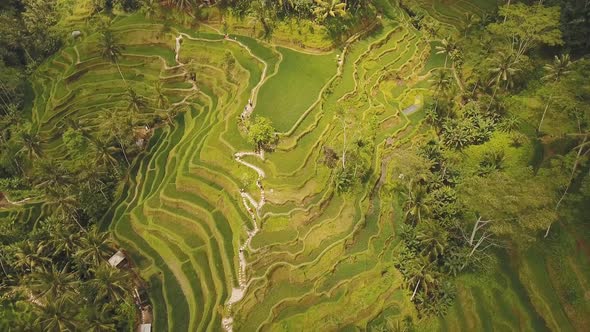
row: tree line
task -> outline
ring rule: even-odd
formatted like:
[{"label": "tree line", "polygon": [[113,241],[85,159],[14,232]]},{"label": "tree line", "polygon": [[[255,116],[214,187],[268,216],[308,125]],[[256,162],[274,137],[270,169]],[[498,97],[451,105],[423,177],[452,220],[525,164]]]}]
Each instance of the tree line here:
[{"label": "tree line", "polygon": [[[145,99],[128,84],[117,63],[124,49],[110,28],[110,20],[97,13],[91,19],[99,36],[99,54],[106,63],[116,67],[126,88],[119,96],[124,106],[104,109],[93,119],[67,117],[48,133],[42,131],[31,119],[32,108],[31,75],[38,65],[59,49],[66,41],[64,29],[60,25],[60,20],[69,13],[68,2],[55,1],[15,0],[0,4],[0,191],[3,205],[14,208],[15,213],[3,215],[0,224],[2,235],[0,242],[0,302],[0,330],[101,331],[129,330],[135,326],[137,314],[132,291],[140,281],[131,271],[111,267],[107,261],[118,249],[108,232],[100,230],[100,221],[111,206],[118,186],[141,149],[137,139],[136,127],[171,120],[179,110],[170,106],[160,82],[154,82],[154,101]],[[56,139],[53,135],[60,136],[59,154],[47,149],[48,143]],[[154,115],[153,110],[167,109],[166,114]]]},{"label": "tree line", "polygon": [[590,116],[590,84],[585,77],[590,65],[583,42],[566,38],[570,27],[563,15],[574,2],[557,3],[521,2],[513,1],[501,6],[496,13],[479,17],[467,14],[460,33],[448,34],[435,24],[418,16],[412,23],[432,40],[440,41],[435,51],[445,58],[443,67],[433,72],[430,79],[432,98],[425,106],[427,122],[433,127],[434,137],[414,151],[399,153],[391,191],[400,198],[405,222],[401,229],[402,246],[398,250],[395,263],[404,276],[412,299],[421,315],[443,315],[451,304],[455,293],[453,279],[460,273],[485,269],[486,262],[493,258],[494,250],[523,250],[550,235],[551,226],[556,224],[567,209],[573,209],[589,195],[587,175],[589,146],[587,139]]},{"label": "tree line", "polygon": [[[584,27],[575,37],[573,30],[589,11],[580,1],[512,1],[500,6],[497,11],[479,16],[467,12],[457,32],[447,30],[414,1],[399,1],[399,8],[408,17],[407,24],[421,31],[424,39],[434,43],[434,52],[444,58],[442,67],[432,71],[429,80],[431,97],[425,102],[426,122],[432,129],[432,136],[416,148],[394,152],[391,162],[394,166],[393,176],[384,187],[399,208],[403,223],[398,233],[403,244],[396,248],[394,263],[403,275],[411,299],[422,316],[445,315],[455,296],[454,278],[462,273],[484,270],[497,250],[524,250],[551,235],[551,229],[569,209],[577,209],[589,196],[588,168],[590,109],[590,82],[586,77],[590,67],[587,42],[588,34]],[[334,170],[333,185],[336,191],[344,194],[370,179],[375,141],[371,121],[359,121],[355,117],[356,106],[340,103],[337,112],[344,139],[341,150],[324,146],[323,162]]]}]

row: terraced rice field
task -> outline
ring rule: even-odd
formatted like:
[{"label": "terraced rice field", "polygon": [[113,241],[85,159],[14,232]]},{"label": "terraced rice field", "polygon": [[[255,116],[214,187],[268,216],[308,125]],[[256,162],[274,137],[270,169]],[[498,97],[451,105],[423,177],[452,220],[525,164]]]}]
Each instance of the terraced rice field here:
[{"label": "terraced rice field", "polygon": [[487,12],[493,11],[497,6],[502,4],[504,4],[494,0],[417,0],[416,2],[429,13],[430,16],[449,28],[454,29],[460,29],[463,25],[466,19],[466,14],[471,13],[480,16]]},{"label": "terraced rice field", "polygon": [[[336,329],[346,326],[366,326],[385,309],[401,317],[414,314],[398,274],[389,259],[394,240],[391,208],[381,204],[381,175],[386,176],[387,168],[380,168],[381,159],[395,148],[410,142],[411,136],[421,131],[420,114],[409,120],[399,112],[428,91],[415,86],[427,77],[420,74],[430,53],[430,45],[420,40],[420,32],[386,17],[379,32],[367,31],[368,38],[355,38],[340,52],[313,54],[261,43],[246,37],[224,40],[202,33],[185,32],[179,60],[208,56],[207,67],[198,73],[198,92],[190,98],[191,110],[179,116],[174,126],[159,131],[152,140],[145,157],[137,162],[117,207],[111,212],[112,228],[120,242],[134,254],[143,275],[154,286],[155,326],[174,330],[214,330],[232,325],[235,330],[278,329],[308,330],[312,328]],[[373,160],[375,172],[356,195],[344,196],[335,194],[332,187],[330,170],[319,162],[323,144],[338,145],[341,128],[334,124],[336,104],[344,101],[356,105],[358,118],[373,118],[378,127],[378,155]],[[254,113],[269,117],[283,135],[277,149],[261,158],[253,153],[236,158],[234,154],[251,150],[238,131],[236,119],[250,98],[255,104]],[[229,75],[215,59],[222,59],[229,50],[239,69]],[[345,60],[339,65],[336,54]],[[170,47],[174,38],[167,35]],[[263,190],[255,184],[260,179]]]},{"label": "terraced rice field", "polygon": [[[171,27],[132,16],[116,20],[113,26],[122,43],[127,44],[119,63],[124,78],[140,94],[152,99],[151,81],[162,80],[167,98],[188,108],[176,117],[173,125],[157,129],[144,153],[135,161],[117,202],[105,218],[119,243],[131,253],[144,279],[149,282],[154,314],[154,331],[266,330],[285,331],[374,330],[416,314],[399,272],[393,266],[391,254],[398,242],[399,208],[382,184],[391,172],[390,155],[429,134],[419,107],[429,95],[428,73],[444,64],[444,59],[433,53],[431,43],[397,15],[385,15],[379,27],[372,27],[349,40],[342,50],[319,54],[304,53],[239,36],[226,40],[215,30],[203,24],[200,31]],[[56,130],[66,117],[76,117],[89,127],[100,126],[104,108],[123,103],[123,84],[116,66],[99,58],[94,34],[65,49],[41,67],[36,75],[34,121],[53,151],[64,149]],[[569,319],[563,311],[548,319],[543,306],[552,302],[551,292],[521,281],[546,265],[525,265],[526,271],[503,265],[491,287],[483,288],[472,276],[466,276],[455,305],[447,318],[427,322],[432,329],[455,330],[540,330],[565,325]],[[368,180],[352,194],[340,195],[333,191],[331,170],[321,163],[323,146],[341,147],[342,129],[335,115],[341,104],[353,105],[356,118],[375,127],[375,152]],[[276,150],[263,156],[255,154],[239,130],[237,119],[250,98],[254,103],[254,113],[269,117],[282,135]],[[466,10],[485,10],[478,3],[463,0],[447,4],[442,12],[438,1],[430,2],[434,17],[450,21]],[[186,82],[186,64],[192,59],[198,68],[196,84]],[[397,13],[390,1],[378,1],[382,13]],[[177,63],[175,59],[175,37],[184,36]],[[10,212],[38,215],[40,207]],[[419,111],[407,117],[401,111],[413,106]],[[228,56],[235,60],[235,66],[229,71],[226,62]],[[165,115],[165,110],[152,109],[148,112]],[[580,287],[586,287],[589,280],[582,278]],[[344,61],[338,64],[336,54]]]}]

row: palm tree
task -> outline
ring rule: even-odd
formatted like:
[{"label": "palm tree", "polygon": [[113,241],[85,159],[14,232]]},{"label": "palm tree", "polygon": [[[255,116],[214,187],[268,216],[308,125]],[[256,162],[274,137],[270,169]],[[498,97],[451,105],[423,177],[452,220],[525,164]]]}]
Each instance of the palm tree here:
[{"label": "palm tree", "polygon": [[118,160],[114,156],[119,150],[119,148],[110,145],[103,141],[99,139],[92,140],[95,148],[96,160],[100,165],[105,166],[110,165],[118,175],[117,163],[118,165]]},{"label": "palm tree", "polygon": [[140,113],[142,109],[146,108],[148,104],[147,103],[146,99],[142,96],[136,93],[134,89],[128,87],[126,96],[128,103],[128,110],[131,110],[133,114],[138,114]]},{"label": "palm tree", "polygon": [[460,89],[462,94],[464,92],[465,88],[464,89],[464,84],[462,80],[459,75],[459,71],[456,69],[462,67],[464,61],[462,52],[460,49],[456,48],[456,49],[452,51],[450,55],[451,63],[451,69],[454,77],[457,83],[457,85]]},{"label": "palm tree", "polygon": [[36,181],[35,182],[35,188],[42,190],[44,193],[52,190],[56,190],[56,188],[61,188],[72,183],[72,177],[64,167],[53,159],[44,159],[35,164],[34,171]]},{"label": "palm tree", "polygon": [[188,11],[193,8],[194,4],[194,0],[166,0],[166,4],[169,6],[172,6],[182,11]]},{"label": "palm tree", "polygon": [[26,152],[29,160],[33,160],[33,158],[40,158],[43,154],[41,146],[42,142],[38,133],[34,133],[30,131],[24,131],[20,133],[20,141],[22,145],[20,152]]},{"label": "palm tree", "polygon": [[[583,137],[583,141],[573,149],[578,149],[574,163],[570,175],[567,185],[562,195],[556,204],[555,210],[557,210],[566,196],[571,186],[574,179],[582,157],[586,155],[590,152],[590,148],[584,152],[584,149],[590,147],[590,142],[589,140],[590,132],[583,133],[575,134],[571,135],[572,136]],[[546,238],[549,234],[552,224],[549,225],[544,236]]]},{"label": "palm tree", "polygon": [[432,264],[425,256],[419,256],[414,259],[408,260],[407,278],[406,282],[409,287],[413,288],[413,293],[410,300],[412,301],[415,297],[420,286],[424,291],[424,293],[428,293],[429,288],[437,282],[433,274],[429,271]]},{"label": "palm tree", "polygon": [[75,311],[76,305],[65,297],[57,297],[59,298],[51,299],[41,305],[37,305],[38,316],[34,323],[39,327],[43,327],[43,331],[79,331],[81,327],[81,322],[76,317],[78,313]]},{"label": "palm tree", "polygon": [[162,109],[166,108],[165,107],[168,103],[168,99],[164,93],[163,90],[163,86],[162,81],[158,80],[154,82],[154,89],[156,100],[156,104],[158,108]]},{"label": "palm tree", "polygon": [[435,90],[435,95],[438,96],[446,94],[451,88],[451,82],[449,78],[448,72],[444,70],[437,70],[433,75],[433,76],[429,81],[433,86]]},{"label": "palm tree", "polygon": [[495,98],[496,94],[501,82],[505,83],[506,90],[508,87],[513,85],[514,81],[515,74],[521,69],[516,66],[519,64],[519,60],[512,55],[514,54],[508,54],[503,52],[499,52],[497,57],[493,61],[493,65],[489,70],[492,75],[490,82],[491,84],[493,82],[495,86],[490,102],[488,106],[487,111],[491,108],[492,103]]},{"label": "palm tree", "polygon": [[51,261],[48,256],[47,247],[39,244],[29,240],[25,240],[20,242],[15,245],[15,266],[23,271],[33,271],[41,267],[45,264],[47,264]]},{"label": "palm tree", "polygon": [[435,104],[434,112],[437,114],[440,96],[444,95],[450,91],[451,87],[451,82],[449,78],[448,72],[444,70],[437,70],[429,81],[434,88],[434,94],[436,99]]},{"label": "palm tree", "polygon": [[69,297],[76,293],[78,285],[78,279],[76,275],[68,271],[68,265],[66,264],[61,270],[57,269],[55,265],[53,265],[49,268],[44,268],[26,276],[24,282],[36,298],[48,296],[51,298],[55,298],[64,296]]},{"label": "palm tree", "polygon": [[[546,64],[544,67],[546,74],[543,78],[546,81],[551,81],[555,83],[559,82],[562,78],[571,72],[569,69],[572,63],[569,54],[563,54],[560,56],[555,56],[552,64]],[[540,132],[547,111],[551,101],[553,97],[553,93],[551,93],[548,99],[545,107],[538,127],[536,132]],[[554,89],[551,90],[554,91]]]},{"label": "palm tree", "polygon": [[478,24],[480,22],[480,18],[476,15],[468,11],[465,15],[465,20],[463,28],[464,32],[464,37],[466,37],[468,31]]},{"label": "palm tree", "polygon": [[497,87],[501,81],[505,83],[505,88],[511,87],[514,83],[515,74],[521,70],[516,66],[519,64],[519,60],[515,58],[512,54],[505,53],[503,52],[499,52],[497,57],[494,60],[494,64],[489,70],[492,75],[491,81],[495,82]]},{"label": "palm tree", "polygon": [[[256,1],[252,1],[250,6],[250,10],[253,16],[253,22],[260,22],[263,28],[263,33],[262,38],[269,40],[271,38],[274,31],[276,16],[276,12],[268,4],[265,0],[260,0]],[[253,29],[255,30],[255,25],[253,25]]]},{"label": "palm tree", "polygon": [[402,193],[405,197],[404,210],[406,211],[405,215],[406,221],[411,221],[414,225],[420,223],[422,219],[422,217],[430,211],[427,201],[428,197],[426,189],[420,185],[414,185],[413,181],[409,181],[405,189]]},{"label": "palm tree", "polygon": [[46,203],[52,212],[58,216],[66,220],[74,221],[79,227],[83,231],[85,231],[84,227],[79,223],[78,219],[79,201],[77,197],[73,194],[69,192],[66,188],[57,188],[55,189],[51,189],[46,192],[46,196],[47,200]]},{"label": "palm tree", "polygon": [[68,118],[63,121],[65,122],[63,122],[66,127],[79,132],[85,137],[88,138],[89,132],[88,127],[87,127],[85,122],[79,118],[72,117],[68,117]]},{"label": "palm tree", "polygon": [[61,219],[57,216],[53,215],[41,222],[43,229],[47,231],[48,237],[42,241],[43,245],[47,246],[48,248],[52,248],[52,257],[70,257],[74,252],[76,250],[79,236],[77,231],[75,229],[67,220]]},{"label": "palm tree", "polygon": [[341,17],[346,15],[346,3],[339,0],[314,0],[316,6],[313,11],[314,14],[319,21],[323,21],[329,17]]},{"label": "palm tree", "polygon": [[105,130],[116,139],[123,154],[128,166],[130,165],[129,159],[128,159],[125,147],[121,140],[121,136],[132,136],[132,124],[130,120],[125,116],[121,116],[121,112],[116,111],[118,110],[113,109],[113,110],[106,112],[100,123],[103,130]]},{"label": "palm tree", "polygon": [[83,314],[86,323],[83,330],[90,332],[97,332],[116,331],[115,325],[113,323],[113,319],[109,317],[106,310],[110,306],[108,305],[99,306],[95,305],[90,305],[86,307],[82,310]]},{"label": "palm tree", "polygon": [[141,11],[144,16],[149,19],[156,15],[158,12],[159,7],[158,9],[159,4],[157,0],[144,0],[142,3]]},{"label": "palm tree", "polygon": [[118,70],[123,81],[126,82],[124,77],[120,69],[118,62],[118,58],[122,55],[122,51],[123,47],[117,44],[116,40],[111,30],[107,29],[101,33],[101,38],[99,42],[99,45],[101,49],[101,56],[105,59],[111,62],[116,64]]},{"label": "palm tree", "polygon": [[107,232],[101,232],[93,226],[89,231],[82,235],[79,240],[79,247],[75,254],[75,257],[86,264],[95,266],[108,260],[114,252],[113,245]]},{"label": "palm tree", "polygon": [[435,53],[438,54],[445,54],[445,62],[444,67],[447,68],[447,63],[448,59],[457,48],[457,44],[453,41],[451,37],[447,37],[449,38],[443,38],[441,42],[442,46],[436,46],[435,48],[437,52]]},{"label": "palm tree", "polygon": [[437,223],[432,221],[428,221],[421,224],[416,237],[422,246],[423,249],[421,254],[431,258],[433,261],[443,255],[448,246],[449,234],[443,227]]},{"label": "palm tree", "polygon": [[104,263],[92,269],[93,277],[89,282],[95,290],[98,299],[106,299],[109,301],[120,301],[124,299],[129,292],[131,285],[129,272],[112,267],[109,265]]}]

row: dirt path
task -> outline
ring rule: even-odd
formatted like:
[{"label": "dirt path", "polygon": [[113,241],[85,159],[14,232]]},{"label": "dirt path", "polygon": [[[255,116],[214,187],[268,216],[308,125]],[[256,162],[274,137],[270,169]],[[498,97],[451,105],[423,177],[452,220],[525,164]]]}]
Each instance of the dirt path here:
[{"label": "dirt path", "polygon": [[[230,298],[226,304],[228,312],[231,313],[232,305],[240,301],[244,296],[249,284],[246,275],[247,261],[245,257],[244,251],[250,249],[250,244],[253,238],[259,231],[257,221],[260,217],[259,212],[266,202],[264,189],[261,181],[265,178],[265,172],[258,167],[242,160],[242,156],[254,156],[264,160],[264,152],[259,153],[253,152],[239,152],[234,155],[236,161],[256,171],[258,175],[257,186],[260,192],[260,201],[258,202],[248,193],[242,189],[240,193],[242,201],[252,220],[253,225],[253,229],[247,231],[247,238],[240,247],[238,255],[239,259],[239,272],[238,279],[239,287],[233,288]],[[223,317],[222,324],[223,328],[228,332],[233,331],[233,316]],[[249,250],[253,253],[255,251]]]}]

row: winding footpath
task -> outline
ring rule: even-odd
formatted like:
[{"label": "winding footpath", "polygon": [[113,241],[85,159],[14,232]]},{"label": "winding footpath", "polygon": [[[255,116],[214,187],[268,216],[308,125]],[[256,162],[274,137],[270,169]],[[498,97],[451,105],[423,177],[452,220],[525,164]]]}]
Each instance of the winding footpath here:
[{"label": "winding footpath", "polygon": [[[257,173],[258,177],[256,182],[260,195],[260,200],[256,201],[251,194],[240,188],[240,195],[245,208],[250,216],[252,223],[251,229],[245,226],[247,235],[246,239],[240,246],[238,250],[239,265],[238,276],[238,287],[233,287],[229,298],[226,304],[224,317],[222,319],[222,327],[227,332],[232,332],[234,319],[232,311],[233,305],[241,301],[244,297],[251,281],[247,279],[246,272],[248,262],[245,255],[247,249],[251,255],[257,251],[250,247],[251,241],[258,233],[260,229],[257,222],[260,217],[260,212],[266,202],[265,193],[262,181],[266,176],[265,171],[259,167],[243,160],[244,157],[254,157],[263,161],[265,160],[264,151],[259,152],[247,151],[235,152],[234,157],[235,161],[251,169]],[[235,43],[247,51],[249,55],[258,61],[263,65],[263,70],[259,82],[252,88],[248,105],[248,116],[252,113],[256,105],[258,93],[263,84],[273,75],[268,76],[268,63],[253,53],[249,47],[236,39],[226,37],[218,42],[226,41]],[[305,113],[309,113],[321,100],[321,97],[330,84],[338,77],[342,75],[346,54],[348,56],[349,46],[361,36],[375,26],[371,25],[367,29],[352,36],[347,40],[346,45],[339,59],[336,73],[322,89],[317,99],[313,104]],[[176,37],[175,58],[177,66],[185,66],[180,61],[181,40],[185,38],[189,40],[213,42],[216,41],[194,37],[180,31],[178,37]],[[283,135],[289,136],[307,114],[304,114],[293,127],[291,130]],[[221,34],[219,30],[209,27]],[[196,90],[196,84],[192,86]]]},{"label": "winding footpath", "polygon": [[[260,209],[265,205],[265,193],[261,182],[266,176],[265,172],[260,168],[243,160],[242,157],[247,156],[253,156],[264,160],[264,151],[259,153],[253,152],[239,152],[235,153],[234,157],[236,161],[253,170],[258,174],[257,186],[260,191],[260,201],[256,202],[252,195],[246,192],[242,189],[240,193],[242,201],[252,220],[253,228],[246,230],[247,235],[246,239],[239,248],[238,256],[239,258],[238,287],[232,288],[231,296],[226,303],[226,311],[229,315],[222,318],[222,326],[225,331],[229,332],[233,332],[233,316],[231,313],[232,305],[242,300],[248,287],[248,282],[246,275],[247,262],[244,251],[249,250],[255,252],[250,246],[252,239],[259,231],[257,221]],[[268,65],[264,60],[257,56],[244,44],[234,39],[227,38],[223,40],[236,43],[246,50],[253,58],[262,63],[264,66],[259,83],[251,90],[251,104],[252,111],[255,106],[259,89],[264,84],[267,79],[267,73]],[[179,37],[176,37],[175,60],[179,66],[185,66],[180,61],[181,40],[184,38],[191,40],[201,40],[210,42],[212,41],[193,37],[185,33],[179,33]],[[192,85],[195,90],[197,85]],[[184,100],[179,103],[186,102]]]}]

